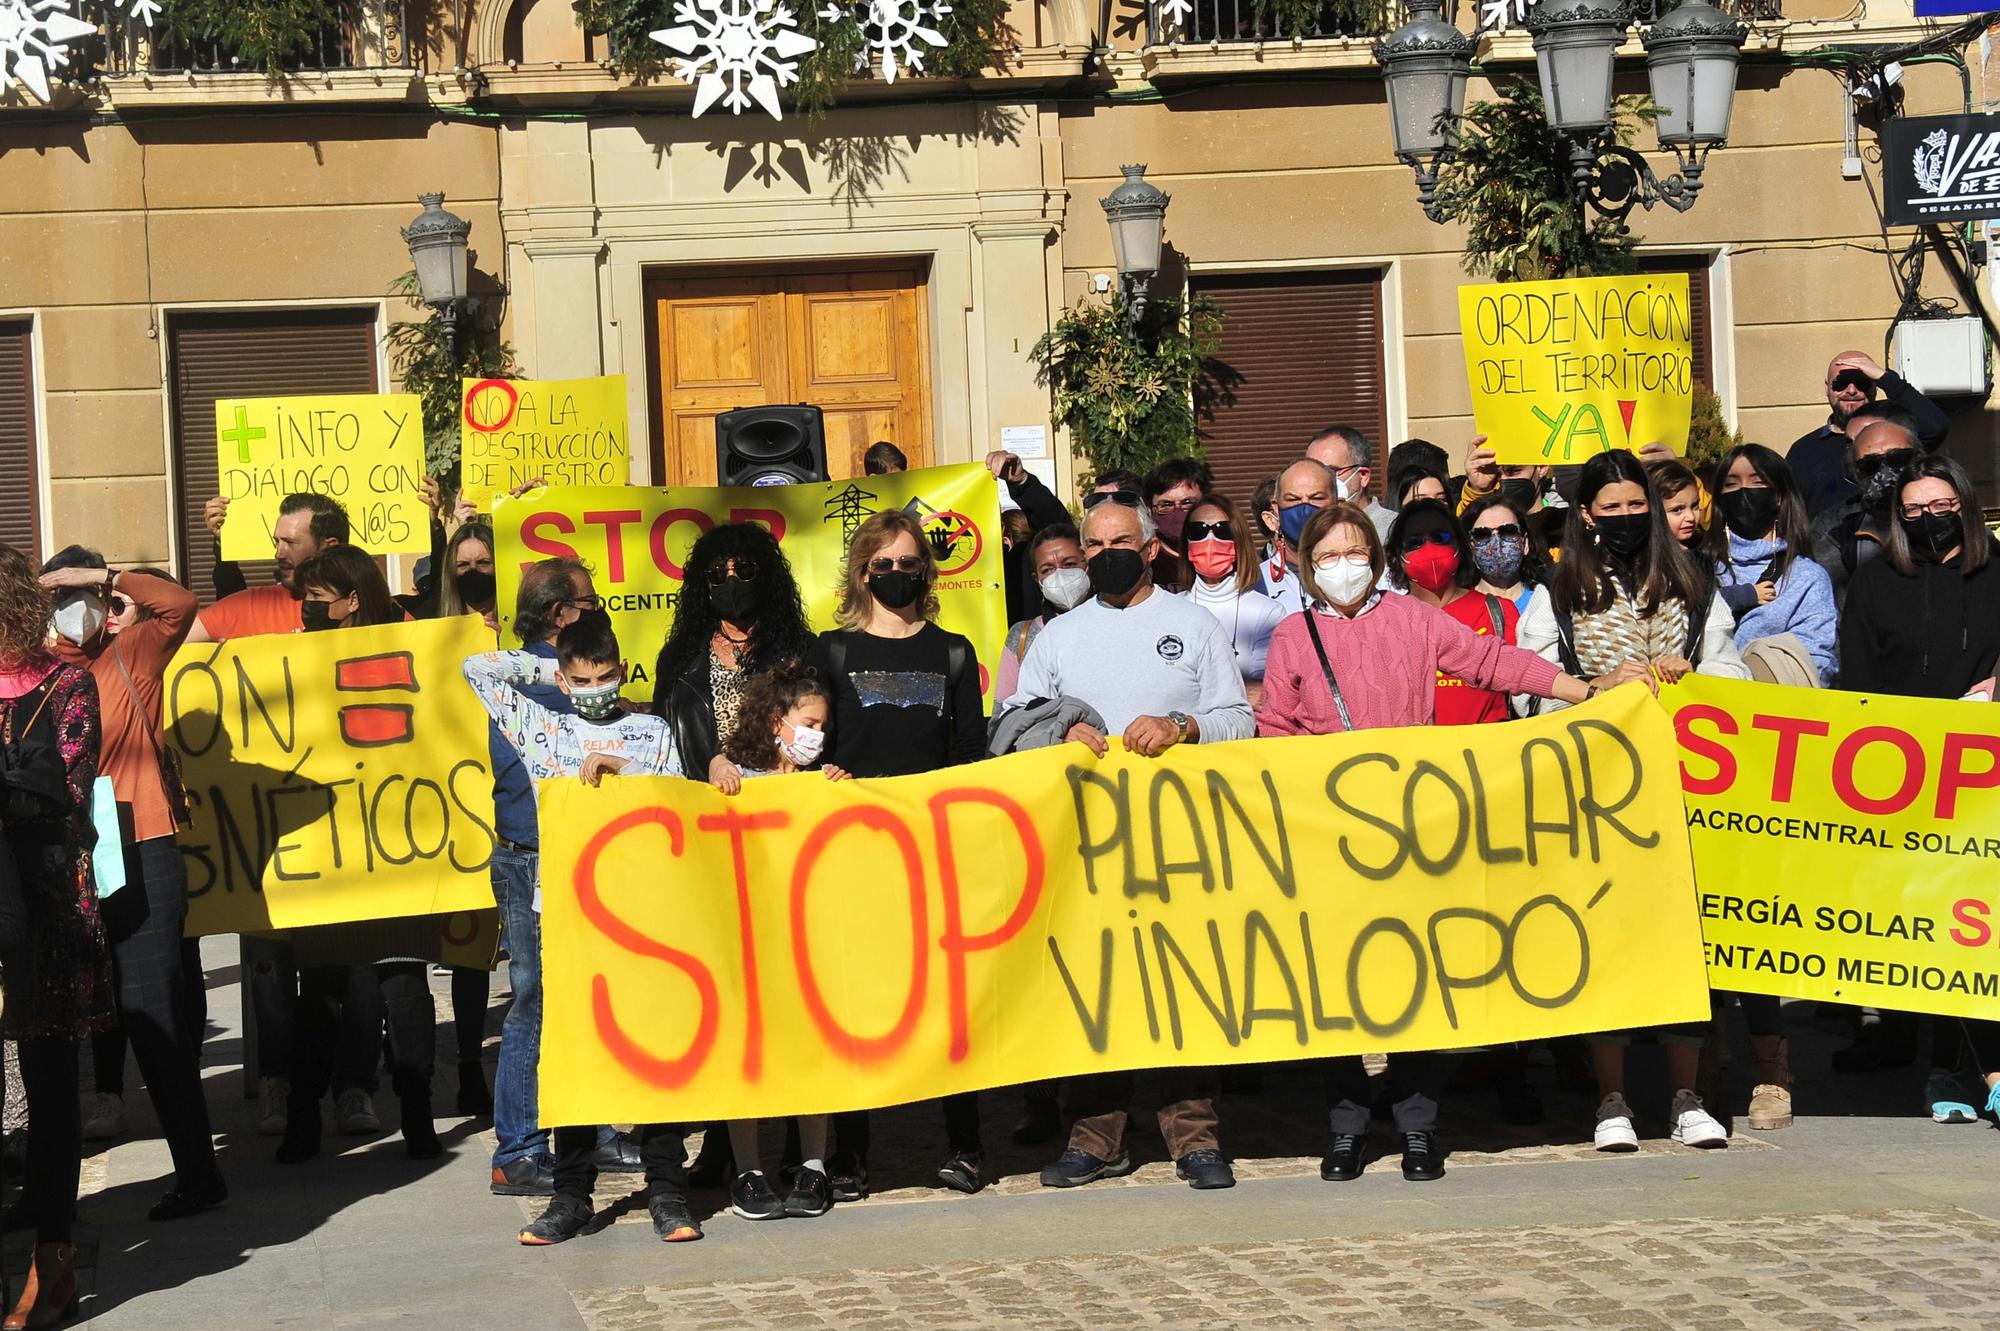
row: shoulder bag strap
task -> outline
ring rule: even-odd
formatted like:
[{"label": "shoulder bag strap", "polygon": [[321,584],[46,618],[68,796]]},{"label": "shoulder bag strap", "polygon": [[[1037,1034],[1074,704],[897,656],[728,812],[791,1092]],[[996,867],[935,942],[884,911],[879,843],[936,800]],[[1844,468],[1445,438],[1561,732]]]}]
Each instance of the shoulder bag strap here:
[{"label": "shoulder bag strap", "polygon": [[1348,709],[1317,628],[1315,611],[1308,609],[1305,613],[1310,637],[1344,730],[1350,732],[1354,729]]},{"label": "shoulder bag strap", "polygon": [[1486,608],[1493,635],[1504,642],[1505,632],[1504,618],[1499,599],[1490,594],[1483,594]]},{"label": "shoulder bag strap", "polygon": [[1557,643],[1560,661],[1566,673],[1578,678],[1586,678],[1574,645],[1574,627],[1570,614],[1562,608],[1551,591],[1550,605],[1557,626]]},{"label": "shoulder bag strap", "polygon": [[946,697],[944,703],[944,716],[947,735],[947,750],[949,751],[956,738],[956,693],[968,667],[969,654],[967,641],[961,635],[951,635],[947,642],[947,668]]}]

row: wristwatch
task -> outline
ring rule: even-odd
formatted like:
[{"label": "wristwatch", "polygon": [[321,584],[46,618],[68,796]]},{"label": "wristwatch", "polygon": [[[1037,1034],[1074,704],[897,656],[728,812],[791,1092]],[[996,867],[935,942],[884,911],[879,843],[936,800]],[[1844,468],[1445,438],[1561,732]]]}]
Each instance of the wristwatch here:
[{"label": "wristwatch", "polygon": [[1191,718],[1185,713],[1178,711],[1170,711],[1167,715],[1167,719],[1179,728],[1179,740],[1184,743],[1191,739]]}]

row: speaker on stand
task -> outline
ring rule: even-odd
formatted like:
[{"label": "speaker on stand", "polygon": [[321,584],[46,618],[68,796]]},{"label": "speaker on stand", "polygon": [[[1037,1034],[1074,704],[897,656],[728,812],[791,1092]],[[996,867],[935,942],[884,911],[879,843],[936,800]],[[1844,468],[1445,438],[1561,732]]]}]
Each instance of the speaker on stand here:
[{"label": "speaker on stand", "polygon": [[718,485],[726,486],[763,486],[828,480],[823,414],[818,406],[800,404],[738,408],[716,416]]}]

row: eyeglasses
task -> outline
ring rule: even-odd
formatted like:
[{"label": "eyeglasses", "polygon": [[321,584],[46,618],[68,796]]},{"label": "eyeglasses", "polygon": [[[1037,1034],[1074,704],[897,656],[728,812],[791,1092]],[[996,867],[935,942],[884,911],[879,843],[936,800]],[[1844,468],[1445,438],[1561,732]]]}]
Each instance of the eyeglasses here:
[{"label": "eyeglasses", "polygon": [[1412,533],[1405,536],[1400,544],[1404,553],[1413,553],[1428,545],[1451,547],[1456,545],[1456,538],[1452,532],[1446,529],[1440,528],[1426,533]]},{"label": "eyeglasses", "polygon": [[597,604],[596,599],[590,596],[563,599],[559,604],[576,610],[580,612],[587,612],[595,609]]},{"label": "eyeglasses", "polygon": [[110,613],[114,615],[122,615],[134,608],[135,602],[125,595],[113,593],[108,602]]},{"label": "eyeglasses", "polygon": [[883,575],[896,572],[915,574],[923,571],[924,561],[920,556],[913,555],[892,558],[888,557],[871,558],[866,566],[870,574]]},{"label": "eyeglasses", "polygon": [[720,587],[731,573],[742,580],[748,581],[756,578],[758,569],[754,562],[744,559],[734,559],[710,565],[705,574],[706,584],[712,588]]},{"label": "eyeglasses", "polygon": [[1177,500],[1157,499],[1152,502],[1151,509],[1156,514],[1166,514],[1177,510],[1184,512],[1189,511],[1202,501],[1200,496]]},{"label": "eyeglasses", "polygon": [[1961,513],[1961,501],[1955,497],[1937,499],[1924,504],[1903,504],[1902,513],[1904,518],[1914,520],[1926,515],[1955,515]]},{"label": "eyeglasses", "polygon": [[1869,478],[1885,469],[1898,469],[1916,459],[1916,450],[1901,449],[1859,457],[1855,461],[1856,472],[1863,479]]},{"label": "eyeglasses", "polygon": [[1184,538],[1190,543],[1205,540],[1218,540],[1233,541],[1234,537],[1228,521],[1203,522],[1190,520],[1183,528]]},{"label": "eyeglasses", "polygon": [[1475,544],[1488,544],[1498,540],[1520,538],[1523,534],[1522,527],[1516,523],[1505,523],[1487,527],[1474,527],[1470,533],[1470,539]]},{"label": "eyeglasses", "polygon": [[1108,501],[1137,510],[1141,505],[1141,498],[1139,494],[1130,490],[1121,489],[1107,492],[1095,492],[1085,497],[1082,506],[1086,512]]}]

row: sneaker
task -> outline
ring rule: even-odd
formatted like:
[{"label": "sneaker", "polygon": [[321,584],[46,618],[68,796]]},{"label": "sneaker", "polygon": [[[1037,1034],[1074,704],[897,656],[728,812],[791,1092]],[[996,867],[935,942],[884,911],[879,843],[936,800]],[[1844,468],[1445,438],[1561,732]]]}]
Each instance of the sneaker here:
[{"label": "sneaker", "polygon": [[1728,1131],[1706,1111],[1699,1096],[1690,1090],[1682,1090],[1676,1094],[1669,1114],[1672,1121],[1671,1139],[1684,1145],[1702,1149],[1725,1148],[1728,1142]]},{"label": "sneaker", "polygon": [[1598,1151],[1619,1153],[1637,1151],[1638,1137],[1633,1124],[1631,1111],[1622,1094],[1614,1093],[1603,1098],[1598,1109],[1593,1144]]},{"label": "sneaker", "polygon": [[289,1084],[287,1079],[280,1077],[262,1077],[260,1081],[259,1104],[255,1128],[259,1136],[281,1137],[285,1134],[288,1122],[288,1106]]},{"label": "sneaker", "polygon": [[674,1243],[699,1240],[703,1235],[699,1224],[693,1216],[684,1197],[677,1192],[656,1192],[648,1199],[648,1209],[655,1235],[663,1242]]},{"label": "sneaker", "polygon": [[982,1156],[960,1152],[954,1154],[943,1162],[937,1172],[939,1179],[952,1189],[967,1194],[975,1194],[983,1188],[984,1182],[981,1172]]},{"label": "sneaker", "polygon": [[833,1197],[829,1177],[821,1170],[801,1167],[794,1174],[789,1192],[783,1203],[784,1215],[794,1218],[813,1218],[825,1215],[833,1207]]},{"label": "sneaker", "polygon": [[1231,1166],[1217,1149],[1203,1148],[1187,1152],[1176,1163],[1176,1174],[1196,1190],[1219,1190],[1233,1187],[1236,1181]]},{"label": "sneaker", "polygon": [[1942,1124],[1967,1124],[1977,1121],[1978,1112],[1969,1100],[1967,1087],[1957,1073],[1935,1069],[1927,1078],[1924,1094],[1934,1122]]},{"label": "sneaker", "polygon": [[739,1174],[730,1187],[731,1210],[738,1216],[748,1220],[759,1221],[781,1219],[786,1215],[785,1205],[776,1195],[762,1171],[752,1170]]},{"label": "sneaker", "polygon": [[1065,1150],[1059,1158],[1040,1172],[1040,1184],[1047,1187],[1071,1187],[1084,1185],[1102,1178],[1122,1177],[1133,1173],[1136,1168],[1128,1153],[1123,1152],[1112,1160],[1101,1159],[1073,1146]]},{"label": "sneaker", "polygon": [[121,1094],[94,1092],[84,1097],[82,1116],[82,1138],[87,1141],[104,1141],[113,1139],[122,1134],[124,1105]]},{"label": "sneaker", "polygon": [[338,1132],[348,1136],[363,1136],[382,1132],[382,1124],[373,1107],[371,1094],[359,1088],[351,1088],[340,1093],[335,1099],[335,1115]]},{"label": "sneaker", "polygon": [[867,1166],[864,1158],[843,1153],[832,1157],[828,1162],[832,1199],[839,1204],[862,1201],[867,1196]]},{"label": "sneaker", "polygon": [[508,1196],[552,1196],[554,1191],[553,1166],[548,1160],[535,1157],[524,1157],[491,1168],[489,1190],[493,1195]]},{"label": "sneaker", "polygon": [[1358,1134],[1335,1134],[1332,1148],[1322,1161],[1321,1176],[1324,1181],[1350,1181],[1361,1176],[1363,1140]]},{"label": "sneaker", "polygon": [[1401,1163],[1402,1174],[1407,1181],[1432,1181],[1444,1176],[1444,1156],[1433,1133],[1424,1131],[1412,1131],[1403,1134],[1404,1148]]},{"label": "sneaker", "polygon": [[583,1232],[593,1218],[593,1209],[589,1199],[557,1195],[541,1215],[518,1233],[518,1242],[523,1246],[550,1246],[564,1242]]}]

